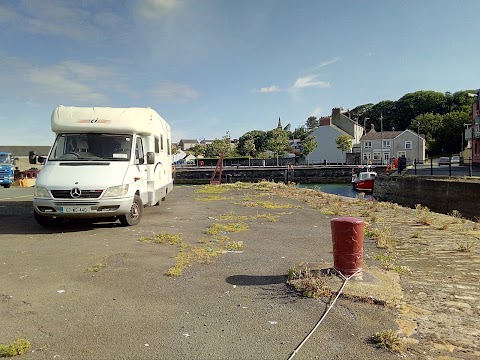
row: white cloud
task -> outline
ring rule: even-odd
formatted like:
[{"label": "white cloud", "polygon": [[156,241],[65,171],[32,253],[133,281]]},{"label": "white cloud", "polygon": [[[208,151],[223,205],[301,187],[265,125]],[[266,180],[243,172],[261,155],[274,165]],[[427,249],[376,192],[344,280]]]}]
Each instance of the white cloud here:
[{"label": "white cloud", "polygon": [[188,85],[176,83],[169,81],[164,81],[159,87],[155,88],[151,91],[154,100],[164,104],[174,104],[191,102],[199,97],[199,93],[194,89]]},{"label": "white cloud", "polygon": [[315,81],[317,77],[317,75],[309,75],[303,77],[297,78],[291,89],[294,90],[299,90],[301,89],[314,87],[315,88],[328,88],[331,86],[329,82],[323,81]]},{"label": "white cloud", "polygon": [[45,104],[58,103],[92,104],[99,105],[110,103],[110,95],[113,91],[127,93],[129,90],[113,69],[107,67],[97,66],[70,60],[47,66],[36,66],[22,59],[0,54],[0,76],[3,85],[0,89],[0,93],[4,97],[18,97],[26,101],[36,102]]},{"label": "white cloud", "polygon": [[137,10],[140,15],[148,19],[153,19],[158,17],[180,6],[181,2],[180,0],[139,0],[138,3]]},{"label": "white cloud", "polygon": [[334,57],[334,58],[322,62],[310,69],[306,72],[313,72],[319,69],[336,63],[341,60],[341,57]]},{"label": "white cloud", "polygon": [[264,93],[269,93],[280,92],[281,90],[278,86],[274,85],[272,85],[268,87],[261,87],[263,88],[253,90],[253,92]]},{"label": "white cloud", "polygon": [[19,16],[18,15],[17,13],[8,7],[3,5],[0,5],[0,23],[5,22],[12,22],[17,21]]}]

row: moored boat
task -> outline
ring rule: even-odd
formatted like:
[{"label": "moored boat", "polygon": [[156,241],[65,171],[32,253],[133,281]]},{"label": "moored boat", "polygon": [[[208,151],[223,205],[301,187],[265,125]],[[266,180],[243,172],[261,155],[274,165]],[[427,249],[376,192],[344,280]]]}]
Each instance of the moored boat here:
[{"label": "moored boat", "polygon": [[352,185],[354,190],[364,192],[373,192],[374,186],[374,180],[378,173],[372,170],[370,166],[367,166],[365,171],[362,169],[359,174],[352,172]]}]

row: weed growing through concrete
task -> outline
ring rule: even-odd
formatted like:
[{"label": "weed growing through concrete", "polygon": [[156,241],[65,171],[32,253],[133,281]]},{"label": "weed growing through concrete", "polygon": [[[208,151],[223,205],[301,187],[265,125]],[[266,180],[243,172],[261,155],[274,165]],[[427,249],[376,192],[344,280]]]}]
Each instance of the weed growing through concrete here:
[{"label": "weed growing through concrete", "polygon": [[462,242],[458,241],[457,244],[457,251],[462,252],[471,252],[474,244],[473,241],[469,242]]},{"label": "weed growing through concrete", "polygon": [[107,257],[104,257],[102,261],[94,266],[90,268],[87,269],[87,271],[94,272],[98,272],[103,268],[107,266]]},{"label": "weed growing through concrete", "polygon": [[288,278],[287,283],[303,296],[317,299],[315,298],[330,296],[332,292],[328,286],[326,277],[321,275],[320,272],[317,275],[313,274],[311,269],[305,264],[300,264],[302,265],[290,267],[288,270]]},{"label": "weed growing through concrete", "polygon": [[226,243],[226,247],[227,251],[239,251],[243,250],[243,241],[232,241],[227,244]]},{"label": "weed growing through concrete", "polygon": [[411,237],[414,238],[421,238],[422,236],[421,232],[419,231],[415,231],[412,235]]},{"label": "weed growing through concrete", "polygon": [[375,227],[367,224],[365,228],[364,233],[365,237],[373,239],[375,241],[378,248],[387,249],[392,249],[397,241],[393,235],[393,232],[391,227],[382,223],[377,223]]},{"label": "weed growing through concrete", "polygon": [[16,340],[9,344],[0,344],[0,357],[12,357],[25,354],[30,348],[31,346],[30,342],[27,340],[22,338]]},{"label": "weed growing through concrete", "polygon": [[148,243],[165,244],[175,245],[176,244],[180,244],[182,240],[182,238],[180,234],[171,234],[163,232],[150,237],[143,237],[139,239],[139,241]]},{"label": "weed growing through concrete", "polygon": [[176,277],[181,275],[182,274],[184,269],[192,262],[194,258],[194,254],[186,251],[189,247],[187,244],[183,243],[180,244],[180,249],[179,253],[175,256],[175,265],[166,271],[168,272],[164,273],[168,276]]},{"label": "weed growing through concrete", "polygon": [[194,200],[199,201],[205,201],[203,202],[216,201],[226,200],[233,199],[224,196],[212,195],[208,195],[208,196],[200,198],[197,198]]},{"label": "weed growing through concrete", "polygon": [[295,208],[295,206],[290,204],[276,204],[269,201],[245,201],[241,204],[246,207],[261,207],[267,209],[282,209]]},{"label": "weed growing through concrete", "polygon": [[221,185],[206,185],[195,191],[197,193],[212,194],[216,194],[228,192],[230,189],[225,186]]},{"label": "weed growing through concrete", "polygon": [[415,207],[416,212],[417,216],[418,222],[423,225],[432,225],[434,219],[434,215],[432,213],[428,208],[429,207],[422,206],[421,204],[417,204]]},{"label": "weed growing through concrete", "polygon": [[213,224],[204,231],[205,234],[214,235],[216,235],[222,233],[236,232],[245,231],[249,229],[249,225],[243,222],[236,222],[234,223],[229,223],[225,224],[215,223]]},{"label": "weed growing through concrete", "polygon": [[376,346],[376,347],[385,349],[393,353],[403,353],[405,349],[405,345],[401,339],[397,336],[393,330],[389,329],[375,333],[371,340]]}]

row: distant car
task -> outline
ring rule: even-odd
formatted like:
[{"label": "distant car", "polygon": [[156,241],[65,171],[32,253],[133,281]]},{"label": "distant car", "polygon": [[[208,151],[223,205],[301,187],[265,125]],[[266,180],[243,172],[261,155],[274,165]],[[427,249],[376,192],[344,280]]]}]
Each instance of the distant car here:
[{"label": "distant car", "polygon": [[440,157],[439,161],[438,162],[439,167],[441,165],[449,165],[450,163],[450,158],[448,157]]},{"label": "distant car", "polygon": [[451,157],[451,163],[454,164],[460,164],[460,156],[456,155],[455,155]]}]

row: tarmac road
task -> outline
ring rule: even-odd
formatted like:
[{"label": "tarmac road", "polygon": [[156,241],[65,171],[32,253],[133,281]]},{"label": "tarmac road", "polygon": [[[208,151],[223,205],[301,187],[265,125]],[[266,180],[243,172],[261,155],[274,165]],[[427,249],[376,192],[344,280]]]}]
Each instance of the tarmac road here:
[{"label": "tarmac road", "polygon": [[[240,201],[254,195],[251,190],[233,190],[224,195],[226,199],[215,201],[198,201],[206,195],[197,193],[199,186],[177,186],[159,207],[146,208],[140,226],[122,228],[119,223],[105,224],[68,223],[55,230],[42,229],[33,219],[31,205],[32,188],[0,189],[0,343],[8,343],[19,338],[29,339],[34,351],[23,355],[21,359],[287,359],[324,313],[331,299],[316,300],[297,297],[285,283],[288,268],[302,262],[319,263],[333,263],[329,218],[297,201],[278,197],[262,198],[277,203],[289,203],[299,207],[286,209],[265,209],[241,206]],[[377,331],[396,328],[394,314],[385,307],[347,300],[340,298],[318,329],[297,354],[294,359],[394,359],[398,356],[373,347],[367,340]],[[267,213],[278,216],[278,222],[270,222],[263,218],[249,221],[249,231],[227,234],[233,240],[244,242],[243,252],[226,252],[208,264],[192,263],[180,277],[173,278],[163,275],[174,263],[180,249],[178,245],[141,243],[138,238],[163,233],[180,234],[183,242],[191,247],[200,246],[198,241],[205,238],[204,230],[216,221],[217,216],[230,212],[249,216]],[[372,244],[365,244],[366,252]]]}]

